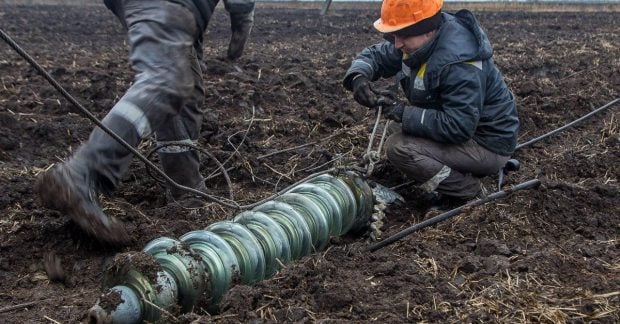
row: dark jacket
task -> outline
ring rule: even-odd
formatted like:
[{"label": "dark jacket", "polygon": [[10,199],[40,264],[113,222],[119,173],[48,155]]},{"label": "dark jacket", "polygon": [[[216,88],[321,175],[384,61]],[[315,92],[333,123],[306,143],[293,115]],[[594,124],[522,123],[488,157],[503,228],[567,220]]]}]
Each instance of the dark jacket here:
[{"label": "dark jacket", "polygon": [[[178,3],[190,9],[196,18],[196,22],[200,30],[204,32],[206,29],[212,14],[219,1],[220,0],[166,0],[173,2]],[[254,8],[255,4],[255,0],[224,0],[225,9],[231,14],[231,18],[235,14],[245,14],[251,12]],[[123,16],[120,12],[121,7],[119,3],[120,0],[104,0],[104,5],[118,16]]]},{"label": "dark jacket", "polygon": [[485,148],[500,155],[508,156],[512,154],[516,146],[519,123],[514,97],[506,85],[501,74],[494,64],[492,58],[493,51],[489,40],[472,13],[466,10],[461,10],[454,15],[443,13],[443,23],[434,38],[428,45],[409,56],[396,49],[393,43],[388,41],[365,48],[352,63],[344,79],[344,86],[350,90],[352,78],[357,74],[361,74],[374,81],[382,77],[386,78],[396,75],[409,101],[413,106],[407,106],[403,115],[402,129],[405,134],[426,138],[445,143],[462,143],[472,139]]}]

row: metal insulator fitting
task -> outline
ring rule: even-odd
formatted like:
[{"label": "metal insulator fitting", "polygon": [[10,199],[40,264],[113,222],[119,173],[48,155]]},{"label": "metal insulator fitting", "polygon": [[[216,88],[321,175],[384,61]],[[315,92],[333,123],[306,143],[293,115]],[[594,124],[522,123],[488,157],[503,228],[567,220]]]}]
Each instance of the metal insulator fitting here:
[{"label": "metal insulator fitting", "polygon": [[114,310],[107,310],[99,302],[88,311],[88,323],[100,324],[105,323],[118,323],[137,324],[141,322],[142,308],[141,302],[142,302],[134,290],[127,286],[113,286],[103,297],[105,298],[112,295],[116,298],[121,300],[123,303],[118,304]]},{"label": "metal insulator fitting", "polygon": [[[138,318],[142,321],[155,321],[161,317],[163,311],[169,310],[178,302],[178,289],[174,277],[160,266],[152,256],[145,253],[126,253],[116,257],[117,263],[106,271],[104,278],[104,286],[112,288],[104,296],[112,294],[120,294],[117,299],[124,301],[110,307],[102,308],[99,302],[89,311],[89,321],[95,323],[132,323],[132,319]],[[147,263],[150,271],[157,271],[154,276],[147,277],[138,266],[134,266],[134,262],[141,265]],[[151,268],[156,265],[162,269]]]}]

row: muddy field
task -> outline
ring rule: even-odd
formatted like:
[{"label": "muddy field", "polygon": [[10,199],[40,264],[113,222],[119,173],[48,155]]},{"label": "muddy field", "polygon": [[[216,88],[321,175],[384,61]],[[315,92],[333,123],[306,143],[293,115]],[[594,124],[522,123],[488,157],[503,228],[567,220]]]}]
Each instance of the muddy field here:
[{"label": "muddy field", "polygon": [[[501,201],[476,208],[373,253],[365,252],[370,243],[361,235],[333,239],[327,250],[289,264],[272,278],[252,286],[239,285],[230,290],[219,314],[208,314],[200,307],[190,314],[173,314],[164,322],[489,322],[618,323],[620,319],[620,125],[617,105],[575,127],[515,152],[522,169],[509,175],[506,182],[513,184],[537,178],[544,182],[540,189],[520,192]],[[314,172],[357,162],[365,152],[375,115],[354,102],[351,95],[342,88],[340,81],[356,52],[382,38],[371,27],[381,4],[345,5],[334,3],[327,17],[319,17],[320,4],[260,4],[256,12],[256,24],[246,54],[235,64],[222,59],[229,35],[227,14],[219,7],[206,35],[206,113],[200,145],[228,166],[234,198],[241,204],[253,203]],[[236,212],[209,202],[203,209],[187,210],[166,202],[164,189],[151,177],[142,163],[136,162],[114,197],[104,201],[106,212],[124,220],[134,240],[128,247],[117,249],[97,244],[64,215],[42,208],[31,188],[37,174],[70,154],[88,135],[93,126],[6,44],[1,43],[0,56],[0,323],[81,322],[102,291],[101,280],[103,265],[118,252],[141,250],[148,241],[161,236],[177,237],[189,231],[234,216]],[[517,98],[522,125],[519,139],[521,143],[559,127],[619,97],[620,84],[620,43],[618,12],[542,12],[478,10],[479,17],[495,47],[495,60]],[[113,15],[98,4],[81,6],[0,5],[0,25],[81,102],[101,118],[132,82],[124,33]],[[428,211],[414,198],[411,187],[399,190],[409,204],[388,209],[384,237],[428,218]],[[391,187],[406,181],[383,163],[372,178]],[[207,184],[215,194],[228,195],[224,178],[215,177]],[[54,255],[61,261],[55,272],[45,268],[44,260]],[[215,165],[204,157],[204,174],[211,174]],[[153,148],[150,140],[139,148],[145,155]]]}]

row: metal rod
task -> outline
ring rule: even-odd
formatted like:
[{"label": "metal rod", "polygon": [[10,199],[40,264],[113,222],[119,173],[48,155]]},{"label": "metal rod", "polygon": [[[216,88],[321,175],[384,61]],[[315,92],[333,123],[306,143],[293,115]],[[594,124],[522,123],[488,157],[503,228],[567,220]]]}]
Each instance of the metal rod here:
[{"label": "metal rod", "polygon": [[620,98],[617,98],[603,106],[598,108],[583,116],[561,127],[528,141],[528,142],[520,144],[516,146],[515,151],[522,148],[533,144],[552,135],[572,126],[610,107],[617,103],[620,99]]},{"label": "metal rod", "polygon": [[503,198],[516,191],[531,188],[540,185],[540,180],[536,179],[533,179],[520,184],[515,185],[506,190],[496,192],[488,196],[468,203],[464,205],[419,223],[397,233],[369,247],[368,251],[373,252],[397,241],[420,229],[433,225],[459,214],[468,208],[478,206],[497,199]]}]

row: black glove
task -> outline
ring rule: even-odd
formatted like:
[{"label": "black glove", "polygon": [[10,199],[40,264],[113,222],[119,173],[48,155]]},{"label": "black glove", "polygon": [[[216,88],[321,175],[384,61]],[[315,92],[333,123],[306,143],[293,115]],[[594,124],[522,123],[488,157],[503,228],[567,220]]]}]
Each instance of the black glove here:
[{"label": "black glove", "polygon": [[385,118],[392,120],[396,122],[402,122],[402,119],[404,112],[405,105],[399,101],[395,101],[389,98],[385,97],[381,97],[377,100],[377,104],[382,106],[382,113]]},{"label": "black glove", "polygon": [[228,60],[234,60],[238,58],[242,55],[244,48],[248,40],[253,26],[254,20],[254,11],[250,11],[252,12],[240,14],[236,13],[234,14],[230,13],[231,21],[231,29],[232,33],[228,48],[227,55]]},{"label": "black glove", "polygon": [[365,77],[359,74],[353,78],[352,83],[352,87],[355,100],[360,104],[367,107],[372,108],[377,107],[377,97],[371,88],[369,80]]},{"label": "black glove", "polygon": [[386,102],[395,102],[400,101],[398,94],[394,91],[388,88],[389,89],[372,90],[379,96],[378,99],[377,104],[380,105],[385,105]]}]

